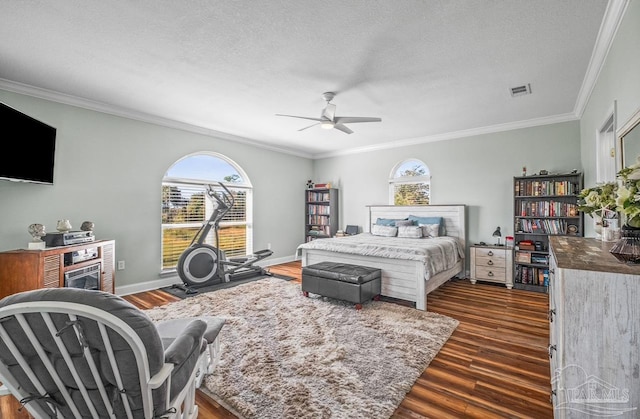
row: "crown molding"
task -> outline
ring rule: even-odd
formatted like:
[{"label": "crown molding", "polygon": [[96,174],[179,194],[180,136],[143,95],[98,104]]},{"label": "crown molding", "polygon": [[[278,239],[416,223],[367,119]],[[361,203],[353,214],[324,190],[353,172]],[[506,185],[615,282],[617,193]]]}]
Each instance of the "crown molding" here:
[{"label": "crown molding", "polygon": [[627,9],[630,0],[609,0],[590,60],[581,88],[578,95],[574,109],[574,113],[581,118],[592,93],[611,47],[615,38],[616,33]]},{"label": "crown molding", "polygon": [[552,124],[574,121],[579,119],[575,114],[571,113],[550,116],[489,126],[458,131],[434,135],[401,140],[370,146],[355,148],[334,152],[314,154],[312,158],[317,159],[333,157],[370,152],[422,144],[432,142],[456,139],[487,134],[514,130]]},{"label": "crown molding", "polygon": [[161,126],[204,135],[233,142],[240,143],[272,151],[311,159],[313,155],[299,151],[267,145],[267,144],[226,133],[186,123],[145,113],[132,110],[127,108],[110,105],[95,101],[29,85],[0,78],[0,89],[12,92],[89,110]]}]

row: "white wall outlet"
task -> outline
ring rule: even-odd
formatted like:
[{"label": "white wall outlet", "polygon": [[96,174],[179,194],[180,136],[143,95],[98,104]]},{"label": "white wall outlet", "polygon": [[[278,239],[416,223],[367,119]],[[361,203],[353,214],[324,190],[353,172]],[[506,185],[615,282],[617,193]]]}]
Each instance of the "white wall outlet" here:
[{"label": "white wall outlet", "polygon": [[125,268],[125,261],[123,260],[121,260],[117,262],[117,269],[120,270],[124,270]]},{"label": "white wall outlet", "polygon": [[271,248],[271,243],[267,243],[267,249],[270,250]]}]

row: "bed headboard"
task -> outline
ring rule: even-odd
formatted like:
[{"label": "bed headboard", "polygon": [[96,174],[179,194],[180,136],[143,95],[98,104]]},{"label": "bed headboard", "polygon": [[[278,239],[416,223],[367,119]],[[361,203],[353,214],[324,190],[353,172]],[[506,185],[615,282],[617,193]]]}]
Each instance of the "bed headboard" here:
[{"label": "bed headboard", "polygon": [[366,231],[370,232],[372,226],[378,218],[388,218],[401,219],[406,218],[410,215],[421,217],[441,217],[444,219],[447,236],[456,237],[463,249],[466,249],[466,205],[436,205],[414,206],[373,205],[372,205],[368,206],[369,212],[369,222]]}]

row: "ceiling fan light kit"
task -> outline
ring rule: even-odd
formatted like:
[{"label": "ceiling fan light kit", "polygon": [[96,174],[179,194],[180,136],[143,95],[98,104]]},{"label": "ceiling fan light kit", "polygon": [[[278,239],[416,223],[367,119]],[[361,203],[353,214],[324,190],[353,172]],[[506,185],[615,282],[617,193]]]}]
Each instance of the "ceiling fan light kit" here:
[{"label": "ceiling fan light kit", "polygon": [[309,117],[292,115],[276,114],[276,116],[282,116],[317,121],[316,123],[298,130],[299,131],[305,130],[316,125],[320,125],[321,128],[329,130],[334,128],[347,134],[353,133],[353,131],[343,124],[346,123],[377,122],[381,122],[381,118],[373,117],[343,117],[335,115],[336,105],[329,102],[335,97],[335,92],[325,92],[322,96],[326,102],[326,106],[321,113],[320,118]]}]

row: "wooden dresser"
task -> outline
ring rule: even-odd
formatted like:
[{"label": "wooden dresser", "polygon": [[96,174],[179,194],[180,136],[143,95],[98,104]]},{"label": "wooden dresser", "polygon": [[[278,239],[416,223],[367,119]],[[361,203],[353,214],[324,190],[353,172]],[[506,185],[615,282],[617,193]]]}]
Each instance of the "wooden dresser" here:
[{"label": "wooden dresser", "polygon": [[[82,269],[96,267],[99,263],[100,281],[100,289],[109,293],[114,293],[115,259],[115,242],[110,239],[81,244],[46,248],[42,250],[29,250],[23,249],[0,252],[0,298],[19,292],[35,289],[65,287],[65,274],[72,272],[81,272]],[[89,255],[86,260],[72,261],[75,253],[81,260],[83,254]]]},{"label": "wooden dresser", "polygon": [[608,252],[614,244],[578,237],[550,236],[549,322],[550,328],[549,355],[550,359],[552,400],[555,418],[592,418],[610,416],[629,418],[637,418],[640,414],[640,266],[621,263]]},{"label": "wooden dresser", "polygon": [[470,248],[470,280],[473,285],[478,281],[483,281],[500,283],[505,284],[508,289],[513,288],[513,248],[502,246],[480,245],[472,245]]}]

